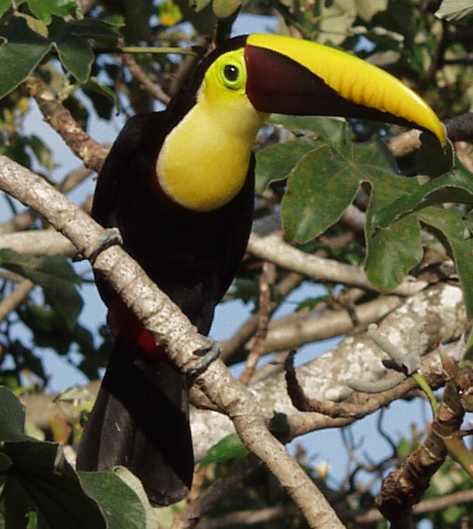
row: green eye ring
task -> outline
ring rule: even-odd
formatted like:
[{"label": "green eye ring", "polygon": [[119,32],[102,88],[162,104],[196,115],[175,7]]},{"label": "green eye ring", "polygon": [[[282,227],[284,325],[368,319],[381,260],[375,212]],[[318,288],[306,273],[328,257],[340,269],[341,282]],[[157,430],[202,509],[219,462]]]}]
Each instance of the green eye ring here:
[{"label": "green eye ring", "polygon": [[244,72],[242,66],[238,62],[234,61],[226,61],[222,68],[221,72],[223,83],[229,88],[235,90],[240,89],[244,84]]}]

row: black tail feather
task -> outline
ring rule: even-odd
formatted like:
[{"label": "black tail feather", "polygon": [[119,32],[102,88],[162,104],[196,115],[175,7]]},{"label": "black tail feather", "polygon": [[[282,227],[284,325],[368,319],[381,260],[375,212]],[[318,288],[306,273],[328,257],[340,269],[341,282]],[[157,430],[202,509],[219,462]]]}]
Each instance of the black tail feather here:
[{"label": "black tail feather", "polygon": [[185,376],[168,361],[151,363],[134,359],[121,340],[117,338],[95,405],[83,434],[78,453],[77,466],[79,470],[92,471],[110,469],[117,465],[125,466],[141,480],[151,503],[158,505],[169,505],[187,497],[192,481],[194,462],[188,415],[188,394]]}]

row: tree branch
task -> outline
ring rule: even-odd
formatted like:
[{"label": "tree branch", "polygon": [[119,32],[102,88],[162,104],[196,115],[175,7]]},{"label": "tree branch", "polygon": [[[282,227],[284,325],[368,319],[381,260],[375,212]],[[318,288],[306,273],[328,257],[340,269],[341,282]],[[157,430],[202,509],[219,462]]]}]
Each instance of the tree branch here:
[{"label": "tree branch", "polygon": [[[284,242],[280,234],[272,234],[265,237],[260,237],[253,233],[249,239],[248,249],[251,253],[261,259],[269,261],[288,270],[302,274],[318,281],[341,283],[351,286],[356,286],[371,291],[375,290],[367,278],[362,268],[315,256],[301,251]],[[421,290],[427,286],[426,282],[414,280],[408,277],[392,292],[397,295],[408,296]]]},{"label": "tree branch", "polygon": [[9,295],[3,298],[0,302],[0,323],[7,317],[9,313],[17,308],[24,300],[29,294],[35,286],[33,282],[27,279],[22,279],[22,281],[17,284]]},{"label": "tree branch", "polygon": [[54,95],[48,90],[46,86],[40,78],[36,76],[30,76],[27,81],[28,89],[32,97],[37,101],[39,108],[45,119],[55,131],[59,133],[75,155],[82,159],[85,166],[99,172],[102,164],[109,150],[94,140],[80,127],[71,114]]}]

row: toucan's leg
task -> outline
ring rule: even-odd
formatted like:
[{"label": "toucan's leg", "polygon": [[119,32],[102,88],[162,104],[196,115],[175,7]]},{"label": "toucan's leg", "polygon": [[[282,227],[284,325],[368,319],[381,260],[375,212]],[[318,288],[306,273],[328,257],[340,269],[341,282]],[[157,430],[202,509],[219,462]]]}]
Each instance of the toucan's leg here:
[{"label": "toucan's leg", "polygon": [[115,227],[106,229],[106,232],[101,238],[92,252],[88,260],[93,264],[99,255],[104,251],[112,246],[117,245],[123,245],[123,239],[119,230],[117,227]]},{"label": "toucan's leg", "polygon": [[221,345],[210,338],[201,334],[202,339],[207,343],[203,347],[194,352],[194,355],[199,357],[199,359],[196,363],[195,367],[191,369],[188,373],[188,379],[190,384],[192,384],[196,378],[206,370],[212,362],[216,360],[220,356],[221,352]]}]

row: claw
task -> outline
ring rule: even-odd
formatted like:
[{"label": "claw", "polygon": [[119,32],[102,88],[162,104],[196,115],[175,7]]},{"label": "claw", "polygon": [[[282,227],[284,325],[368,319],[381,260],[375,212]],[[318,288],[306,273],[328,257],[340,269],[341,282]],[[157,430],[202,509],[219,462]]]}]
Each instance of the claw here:
[{"label": "claw", "polygon": [[123,245],[123,239],[120,232],[118,228],[115,227],[106,229],[106,233],[102,237],[92,252],[88,260],[93,264],[99,255],[104,251],[112,246],[117,245]]},{"label": "claw", "polygon": [[200,358],[196,363],[195,367],[191,369],[188,373],[188,379],[190,384],[192,385],[196,378],[206,370],[212,362],[216,360],[220,356],[221,352],[221,345],[213,340],[205,336],[201,335],[204,340],[205,340],[207,344],[193,353]]}]

